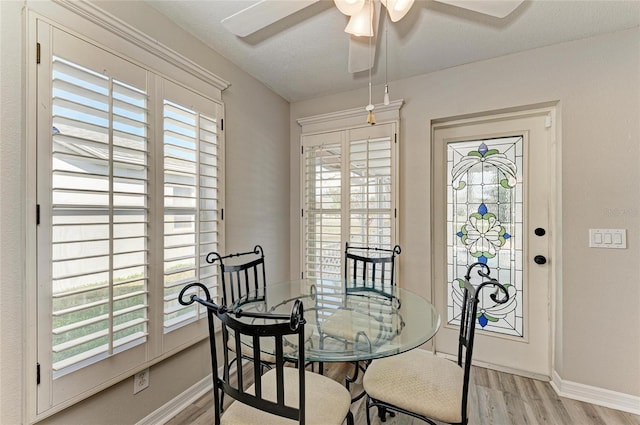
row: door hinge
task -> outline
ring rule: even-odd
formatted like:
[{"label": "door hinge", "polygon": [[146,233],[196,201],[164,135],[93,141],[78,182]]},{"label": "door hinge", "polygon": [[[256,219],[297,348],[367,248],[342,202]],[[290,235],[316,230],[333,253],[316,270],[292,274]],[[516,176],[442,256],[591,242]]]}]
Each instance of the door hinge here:
[{"label": "door hinge", "polygon": [[304,155],[304,146],[301,146],[301,154]]},{"label": "door hinge", "polygon": [[551,128],[552,124],[552,119],[550,115],[547,115],[545,118],[545,128]]},{"label": "door hinge", "polygon": [[394,208],[394,218],[397,218],[397,208]]},{"label": "door hinge", "polygon": [[36,225],[39,225],[40,223],[40,206],[38,203],[36,206]]},{"label": "door hinge", "polygon": [[394,133],[394,144],[397,144],[397,133]]},{"label": "door hinge", "polygon": [[224,119],[222,119],[220,120],[221,124],[221,131],[224,131]]},{"label": "door hinge", "polygon": [[41,47],[40,43],[36,43],[36,63],[39,64],[41,63]]},{"label": "door hinge", "polygon": [[39,385],[41,381],[41,374],[40,363],[37,363],[36,373],[37,385]]},{"label": "door hinge", "polygon": [[301,279],[304,279],[304,272],[301,272]]},{"label": "door hinge", "polygon": [[304,217],[304,209],[301,209],[301,217]]},{"label": "door hinge", "polygon": [[224,220],[224,208],[222,208],[221,211],[221,220]]}]

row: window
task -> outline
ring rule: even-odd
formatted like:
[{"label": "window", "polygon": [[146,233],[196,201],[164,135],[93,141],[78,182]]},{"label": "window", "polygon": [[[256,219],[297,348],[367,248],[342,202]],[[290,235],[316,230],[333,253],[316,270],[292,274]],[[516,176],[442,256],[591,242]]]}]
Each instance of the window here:
[{"label": "window", "polygon": [[195,306],[183,307],[177,301],[177,294],[185,284],[196,280],[205,283],[215,295],[217,278],[214,267],[205,262],[206,254],[223,248],[222,208],[224,197],[222,178],[223,137],[221,132],[222,104],[164,76],[158,71],[119,56],[53,25],[38,20],[38,41],[42,47],[36,87],[38,101],[36,179],[39,222],[37,229],[37,355],[40,381],[37,391],[36,416],[44,417],[119,380],[207,336],[206,322],[197,320],[204,315]]},{"label": "window", "polygon": [[341,279],[343,275],[343,262],[345,242],[360,246],[391,248],[396,244],[397,212],[396,166],[397,156],[397,122],[386,122],[375,126],[357,127],[333,131],[309,133],[302,135],[302,176],[301,180],[302,220],[301,242],[302,250],[301,260],[303,277],[325,279]]}]

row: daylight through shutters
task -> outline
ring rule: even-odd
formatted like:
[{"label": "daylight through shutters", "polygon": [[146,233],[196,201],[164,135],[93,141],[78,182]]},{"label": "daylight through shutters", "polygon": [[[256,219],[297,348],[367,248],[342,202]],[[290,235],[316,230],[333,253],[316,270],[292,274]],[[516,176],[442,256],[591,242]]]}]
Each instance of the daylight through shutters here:
[{"label": "daylight through shutters", "polygon": [[52,357],[54,377],[63,375],[146,341],[148,316],[147,294],[148,288],[148,257],[147,238],[148,216],[148,99],[145,91],[58,57],[53,57],[52,171],[51,178],[52,195],[51,214],[52,219],[51,258],[53,334]]}]

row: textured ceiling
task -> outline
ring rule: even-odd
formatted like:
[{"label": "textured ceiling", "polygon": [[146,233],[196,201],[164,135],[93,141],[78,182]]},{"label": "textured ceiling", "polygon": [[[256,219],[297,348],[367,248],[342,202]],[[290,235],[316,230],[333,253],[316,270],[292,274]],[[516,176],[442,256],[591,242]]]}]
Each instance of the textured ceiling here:
[{"label": "textured ceiling", "polygon": [[[395,23],[382,21],[377,42],[377,51],[373,74],[373,84],[385,82],[385,69],[391,81],[530,49],[640,26],[640,1],[535,0],[525,2],[506,18],[499,19],[429,0],[417,0],[405,19]],[[256,2],[237,0],[233,1],[151,0],[147,3],[288,100],[292,102],[366,86],[368,82],[368,72],[349,74],[347,67],[349,37],[343,30],[348,20],[329,0],[321,1],[246,38],[238,38],[221,26],[220,20]]]}]

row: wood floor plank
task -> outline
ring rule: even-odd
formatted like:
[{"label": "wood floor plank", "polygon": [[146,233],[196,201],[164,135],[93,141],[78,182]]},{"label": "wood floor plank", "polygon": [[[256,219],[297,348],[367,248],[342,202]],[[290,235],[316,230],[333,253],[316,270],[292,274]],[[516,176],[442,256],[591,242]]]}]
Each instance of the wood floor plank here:
[{"label": "wood floor plank", "polygon": [[[469,391],[469,425],[640,425],[640,416],[557,396],[549,383],[474,366]],[[166,425],[209,425],[213,423],[213,397],[210,391],[167,422]],[[371,412],[372,425],[423,425],[423,422],[406,415],[398,414],[394,417],[387,417],[386,423],[381,422],[377,415],[377,409],[373,408]],[[353,373],[353,365],[345,363],[329,363],[324,366],[325,375],[343,384],[345,376]],[[365,398],[353,403],[351,409],[356,425],[366,425]],[[356,395],[361,389],[362,373],[356,383],[352,387],[352,395]],[[251,381],[250,371],[245,371],[245,380]],[[225,406],[230,403],[229,397],[225,397]]]},{"label": "wood floor plank", "polygon": [[571,423],[571,419],[569,414],[560,399],[551,387],[548,382],[534,380],[533,382],[538,394],[541,394],[541,398],[546,407],[547,410],[553,418],[554,423],[563,424]]}]

